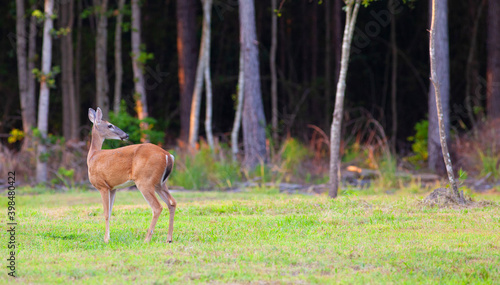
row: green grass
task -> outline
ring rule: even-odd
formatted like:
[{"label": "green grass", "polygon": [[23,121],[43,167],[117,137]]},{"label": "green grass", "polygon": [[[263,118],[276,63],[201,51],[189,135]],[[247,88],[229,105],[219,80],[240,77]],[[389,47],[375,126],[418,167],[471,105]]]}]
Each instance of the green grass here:
[{"label": "green grass", "polygon": [[[462,210],[426,208],[417,204],[417,196],[402,195],[342,196],[332,201],[325,196],[312,196],[260,193],[186,192],[172,193],[178,201],[173,244],[166,244],[168,213],[166,208],[160,217],[151,244],[142,243],[151,218],[151,211],[139,192],[118,192],[111,222],[111,239],[109,244],[103,243],[104,225],[100,195],[96,192],[80,192],[17,196],[17,217],[20,225],[16,237],[19,244],[17,255],[17,280],[21,283],[55,283],[112,284],[135,283],[145,284],[228,283],[332,283],[463,284],[467,283],[490,284],[500,281],[500,208],[491,207]],[[0,283],[10,282],[6,269],[3,265]],[[500,196],[481,196],[476,198],[500,201]],[[6,231],[2,231],[1,238],[6,257]],[[5,202],[0,210],[6,213]]]}]

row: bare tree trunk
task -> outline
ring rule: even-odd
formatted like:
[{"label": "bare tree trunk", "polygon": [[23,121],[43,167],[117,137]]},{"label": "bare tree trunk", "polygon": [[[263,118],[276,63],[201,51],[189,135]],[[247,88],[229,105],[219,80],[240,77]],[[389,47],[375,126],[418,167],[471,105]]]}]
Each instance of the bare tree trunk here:
[{"label": "bare tree trunk", "polygon": [[277,16],[275,11],[277,8],[277,0],[272,0],[272,14],[271,37],[270,62],[271,80],[271,86],[272,120],[272,132],[273,142],[276,146],[279,145],[278,138],[278,98],[277,81],[276,62],[277,40]]},{"label": "bare tree trunk", "polygon": [[[279,64],[280,78],[282,73],[284,77],[284,75],[286,70],[287,63],[286,59],[287,51],[289,49],[286,48],[287,44],[286,38],[287,31],[286,22],[284,18],[286,18],[283,16],[279,18],[279,42],[281,43],[279,46],[279,53],[278,53],[280,57]],[[284,83],[280,85],[283,87]]]},{"label": "bare tree trunk", "polygon": [[75,100],[75,92],[73,66],[73,51],[72,32],[74,17],[74,1],[72,0],[60,2],[60,27],[68,29],[69,32],[61,38],[61,68],[63,100],[62,99],[63,109],[63,135],[67,140],[74,139],[78,139],[78,117],[75,117],[77,107]]},{"label": "bare tree trunk", "polygon": [[[435,63],[439,76],[439,82],[442,106],[443,108],[443,117],[445,133],[449,138],[449,97],[450,83],[449,60],[448,24],[448,14],[447,1],[442,0],[437,3],[437,10],[435,11],[437,15],[435,31],[436,35],[434,39],[436,47],[436,55],[437,62]],[[441,148],[438,121],[438,115],[435,102],[436,102],[434,85],[431,83],[429,94],[429,103],[428,101],[429,113],[428,144],[428,165],[431,170],[442,174],[446,173],[444,161]],[[432,8],[428,10],[432,14]]]},{"label": "bare tree trunk", "polygon": [[[36,78],[32,72],[35,68],[36,58],[36,48],[37,26],[37,20],[35,16],[30,16],[29,32],[29,36],[28,40],[29,44],[28,49],[28,67],[27,71],[28,81],[28,91],[26,103],[25,108],[29,114],[27,114],[27,118],[31,126],[36,126]],[[31,5],[31,10],[36,10],[36,4]]]},{"label": "bare tree trunk", "polygon": [[[23,133],[28,134],[31,132],[31,128],[35,122],[31,120],[34,119],[29,112],[28,107],[29,107],[28,72],[31,73],[31,71],[27,70],[27,62],[26,49],[27,45],[25,12],[24,0],[16,0],[16,53],[17,57],[18,79],[19,93],[23,126]],[[29,140],[29,135],[27,135],[23,143],[23,149],[27,148],[30,143]]]},{"label": "bare tree trunk", "polygon": [[177,0],[176,4],[177,24],[177,42],[178,64],[178,73],[180,92],[180,120],[181,126],[180,139],[185,142],[188,142],[190,126],[190,113],[196,73],[197,59],[196,36],[196,9],[195,0]]},{"label": "bare tree trunk", "polygon": [[[475,55],[476,51],[477,34],[480,20],[483,8],[486,3],[486,0],[480,0],[479,4],[477,9],[472,9],[471,16],[473,23],[471,30],[471,43],[467,59],[466,71],[465,104],[468,116],[472,126],[476,126],[476,117],[474,113],[473,106],[477,106],[480,104],[477,95],[474,91],[476,90],[478,81],[477,79],[479,75],[478,67],[478,63]],[[475,5],[471,0],[469,5]]]},{"label": "bare tree trunk", "polygon": [[333,0],[334,2],[333,14],[334,24],[334,34],[333,39],[334,43],[335,59],[336,64],[335,67],[335,82],[337,82],[340,74],[341,65],[342,49],[342,40],[343,42],[342,35],[342,14],[343,0]]},{"label": "bare tree trunk", "polygon": [[203,78],[209,58],[210,46],[210,19],[207,19],[207,16],[210,17],[211,7],[209,11],[208,5],[211,4],[211,0],[202,0],[204,13],[201,42],[197,67],[196,72],[195,86],[192,97],[189,136],[189,145],[191,149],[194,149],[198,139],[199,129],[199,117],[201,102],[201,94],[203,87]]},{"label": "bare tree trunk", "polygon": [[[397,110],[397,97],[396,99],[397,91],[397,81],[398,51],[396,39],[396,22],[395,15],[391,13],[391,36],[392,58],[392,62],[391,85],[391,100],[392,122],[392,130],[391,145],[392,151],[395,155],[396,151],[397,126],[398,117]],[[396,0],[391,0],[389,4],[394,7],[395,3],[393,2]]]},{"label": "bare tree trunk", "polygon": [[37,151],[36,179],[38,183],[47,181],[47,174],[46,151],[45,140],[47,136],[48,128],[49,102],[49,88],[45,76],[49,74],[51,70],[52,50],[51,30],[53,29],[53,22],[52,17],[54,4],[53,0],[45,0],[44,10],[45,16],[43,34],[42,59],[42,75],[44,75],[40,81],[40,90],[38,116],[38,129],[41,135]]},{"label": "bare tree trunk", "polygon": [[118,9],[119,11],[116,19],[115,34],[115,76],[114,99],[114,104],[113,106],[115,114],[118,114],[120,107],[121,96],[122,88],[123,70],[122,63],[122,49],[121,44],[122,36],[122,32],[123,12],[124,8],[125,0],[119,0],[118,5]]},{"label": "bare tree trunk", "polygon": [[210,71],[210,64],[211,34],[211,18],[212,4],[212,0],[203,0],[204,21],[204,25],[206,25],[206,44],[205,49],[206,49],[204,73],[205,81],[206,103],[206,111],[205,128],[208,142],[210,149],[214,149],[214,141],[212,129],[212,109],[213,111],[212,102],[212,85]]},{"label": "bare tree trunk", "polygon": [[242,49],[240,49],[239,64],[239,73],[237,90],[237,94],[238,94],[236,111],[231,136],[231,141],[232,155],[233,161],[236,161],[239,150],[238,143],[238,138],[241,122],[244,96],[244,54]]},{"label": "bare tree trunk", "polygon": [[[28,89],[27,98],[25,102],[25,110],[27,110],[26,118],[30,124],[29,136],[24,138],[27,140],[23,142],[23,147],[28,147],[32,146],[33,139],[31,135],[31,127],[35,127],[36,123],[36,80],[35,75],[31,72],[35,69],[37,56],[36,54],[37,24],[37,19],[34,15],[30,17],[29,33],[28,44],[29,42],[28,51],[28,67],[27,71],[28,81]],[[31,6],[32,11],[36,9],[36,3]]]},{"label": "bare tree trunk", "polygon": [[80,97],[81,75],[81,58],[82,52],[81,54],[82,38],[82,18],[81,14],[83,10],[82,0],[78,0],[78,7],[77,12],[78,10],[77,31],[77,39],[75,55],[75,102],[77,106],[75,117],[80,118],[79,113],[80,115],[80,101],[81,95]]},{"label": "bare tree trunk", "polygon": [[500,2],[496,0],[489,0],[488,15],[487,42],[487,113],[489,118],[500,118],[500,16]]},{"label": "bare tree trunk", "polygon": [[325,101],[325,115],[324,122],[325,129],[329,124],[330,117],[331,91],[331,21],[330,10],[331,8],[330,1],[325,1],[325,95],[324,93]]},{"label": "bare tree trunk", "polygon": [[241,47],[244,51],[244,73],[245,77],[244,81],[243,124],[243,132],[245,152],[245,156],[243,164],[247,169],[253,169],[258,164],[266,161],[266,141],[265,130],[266,124],[263,107],[261,89],[259,67],[259,59],[257,43],[255,20],[255,8],[253,0],[239,0],[239,7]]},{"label": "bare tree trunk", "polygon": [[[308,80],[310,72],[307,67],[310,61],[310,57],[309,50],[310,52],[309,43],[310,39],[308,36],[309,34],[307,29],[309,26],[309,22],[307,22],[309,17],[303,17],[303,23],[300,27],[300,38],[299,43],[301,55],[301,61],[300,65],[302,74],[302,78],[301,78],[304,83],[308,83]],[[305,15],[309,16],[307,13],[307,0],[302,0],[304,1],[299,1],[300,11]]]},{"label": "bare tree trunk", "polygon": [[312,1],[311,5],[313,5],[311,13],[312,13],[311,22],[312,20],[311,29],[311,82],[315,82],[317,78],[317,69],[318,47],[318,17],[317,13],[318,7],[318,2],[316,1]]},{"label": "bare tree trunk", "polygon": [[190,120],[189,137],[189,146],[193,151],[195,148],[195,146],[198,139],[199,117],[201,101],[201,94],[203,86],[203,80],[205,57],[204,50],[205,40],[204,36],[204,32],[202,32],[202,38],[201,42],[200,49],[196,71],[196,75],[195,84],[192,97],[191,110]]},{"label": "bare tree trunk", "polygon": [[[131,4],[132,14],[132,28],[131,32],[132,38],[132,62],[134,77],[134,81],[135,91],[134,96],[136,104],[135,108],[139,119],[142,120],[147,117],[148,117],[148,113],[146,93],[144,82],[143,69],[144,71],[144,63],[140,61],[140,56],[141,52],[140,48],[141,42],[141,12],[139,4],[139,0],[132,0]],[[141,129],[143,130],[147,129],[147,124],[143,122],[141,125]],[[145,135],[140,141],[146,141]]]},{"label": "bare tree trunk", "polygon": [[330,139],[330,169],[329,173],[330,181],[330,187],[329,196],[332,198],[336,198],[340,184],[340,145],[341,127],[343,112],[343,106],[346,84],[346,78],[350,53],[351,43],[357,16],[361,0],[351,0],[347,5],[345,26],[342,46],[341,67],[337,86],[335,106],[331,128]]},{"label": "bare tree trunk", "polygon": [[96,69],[95,73],[96,77],[96,103],[102,110],[105,115],[109,113],[109,100],[108,95],[109,87],[107,75],[107,62],[106,58],[107,52],[107,12],[108,0],[94,0],[94,4],[98,9],[97,21],[96,48]]},{"label": "bare tree trunk", "polygon": [[[432,18],[430,34],[430,52],[431,74],[431,78],[435,91],[435,102],[436,104],[439,132],[440,143],[442,148],[442,154],[444,158],[444,163],[446,164],[446,168],[452,192],[461,204],[465,203],[464,197],[460,193],[454,176],[451,159],[448,151],[447,142],[447,135],[445,130],[445,126],[443,118],[444,117],[440,93],[441,85],[440,87],[441,78],[449,76],[447,73],[438,73],[438,70],[436,58],[437,54],[436,51],[437,25],[441,24],[436,22],[437,17],[442,17],[443,13],[447,13],[447,0],[432,0]],[[442,6],[438,6],[437,1],[439,1]],[[445,27],[439,27],[442,29]]]}]

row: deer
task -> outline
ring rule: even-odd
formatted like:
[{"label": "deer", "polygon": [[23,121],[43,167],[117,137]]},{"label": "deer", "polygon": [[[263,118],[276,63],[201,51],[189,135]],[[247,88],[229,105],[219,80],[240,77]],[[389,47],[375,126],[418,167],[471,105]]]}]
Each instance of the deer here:
[{"label": "deer", "polygon": [[170,193],[166,184],[167,179],[171,173],[174,165],[174,156],[159,146],[149,143],[135,144],[113,149],[101,149],[105,139],[128,140],[129,136],[122,130],[109,122],[102,119],[103,115],[102,110],[98,107],[96,111],[89,107],[88,118],[92,123],[91,143],[87,158],[88,174],[90,182],[101,194],[106,226],[104,242],[108,244],[110,237],[110,227],[109,223],[117,189],[128,187],[135,185],[139,190],[152,209],[153,217],[144,241],[150,242],[158,219],[163,209],[154,192],[167,204],[169,212],[169,222],[167,238],[167,243],[172,243],[174,216],[177,203]]}]

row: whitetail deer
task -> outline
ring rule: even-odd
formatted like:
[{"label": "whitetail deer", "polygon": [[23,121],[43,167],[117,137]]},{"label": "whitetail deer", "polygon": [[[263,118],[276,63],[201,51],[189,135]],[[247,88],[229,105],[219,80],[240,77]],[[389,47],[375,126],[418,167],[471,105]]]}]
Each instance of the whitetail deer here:
[{"label": "whitetail deer", "polygon": [[108,242],[110,237],[109,222],[117,189],[131,186],[135,184],[151,207],[153,212],[153,217],[144,242],[150,241],[159,216],[163,208],[155,195],[155,191],[167,205],[170,213],[167,241],[172,242],[173,225],[176,206],[176,201],[169,192],[166,185],[166,181],[174,166],[174,156],[158,146],[148,143],[131,145],[113,149],[101,150],[104,139],[116,139],[125,140],[129,138],[125,132],[112,124],[102,119],[102,112],[100,108],[95,111],[89,107],[88,117],[93,124],[92,131],[92,138],[87,160],[89,179],[92,184],[100,193],[102,197],[106,227],[104,242]]}]

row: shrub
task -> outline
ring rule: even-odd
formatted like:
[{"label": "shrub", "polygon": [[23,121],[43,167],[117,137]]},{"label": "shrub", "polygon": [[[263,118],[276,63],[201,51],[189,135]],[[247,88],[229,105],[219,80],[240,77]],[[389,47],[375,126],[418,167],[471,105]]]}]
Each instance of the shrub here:
[{"label": "shrub", "polygon": [[[113,112],[109,112],[110,120],[113,124],[117,126],[129,135],[129,141],[132,143],[140,143],[143,135],[147,136],[149,141],[154,144],[163,143],[164,136],[164,132],[159,130],[155,130],[155,127],[158,121],[150,117],[140,120],[137,118],[130,115],[127,111],[126,103],[122,99],[120,106],[120,110],[117,115]],[[141,130],[140,125],[143,122],[148,124],[148,130]],[[107,139],[104,144],[106,148],[110,148],[112,141]]]},{"label": "shrub", "polygon": [[489,175],[488,179],[491,181],[497,181],[500,177],[500,157],[497,156],[491,153],[495,153],[490,150],[487,150],[487,154],[485,155],[483,151],[480,149],[478,149],[478,154],[482,164],[481,173],[480,171],[481,176],[485,176]]},{"label": "shrub", "polygon": [[412,142],[412,150],[414,155],[408,157],[408,161],[417,166],[420,166],[422,163],[427,161],[428,157],[428,120],[422,120],[419,122],[417,122],[414,128],[416,135],[408,137],[408,141]]},{"label": "shrub", "polygon": [[226,158],[227,156],[220,155],[217,159],[217,155],[221,152],[228,152],[227,150],[221,149],[216,152],[210,150],[206,144],[203,144],[200,150],[194,154],[186,153],[177,154],[172,152],[177,157],[175,171],[170,180],[172,185],[180,186],[186,189],[193,189],[232,188],[236,182],[241,181],[240,165]]},{"label": "shrub", "polygon": [[293,138],[288,138],[283,144],[281,152],[282,169],[286,171],[292,172],[293,174],[297,175],[299,171],[305,160],[313,157],[312,151],[307,147],[302,144],[297,140]]}]

